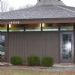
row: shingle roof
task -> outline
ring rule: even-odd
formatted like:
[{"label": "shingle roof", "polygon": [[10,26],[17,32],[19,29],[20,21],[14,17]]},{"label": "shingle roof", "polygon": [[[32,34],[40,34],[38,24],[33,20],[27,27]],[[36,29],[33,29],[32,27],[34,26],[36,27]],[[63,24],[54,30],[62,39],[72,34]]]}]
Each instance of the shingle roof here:
[{"label": "shingle roof", "polygon": [[36,5],[36,6],[43,5],[66,5],[60,0],[39,0],[37,4]]},{"label": "shingle roof", "polygon": [[[5,12],[0,14],[0,19],[11,19],[12,20],[12,19],[53,19],[53,18],[75,18],[75,8],[73,7],[66,6],[62,4],[60,1],[61,4],[55,5],[55,4],[51,4],[49,5],[48,3],[46,6],[45,4],[37,5],[33,7],[30,7],[30,8],[20,9],[20,10],[15,10],[15,11]],[[47,0],[50,1],[50,0]],[[54,1],[57,1],[57,0]],[[44,0],[43,0],[44,1]],[[46,1],[46,0],[45,1]]]}]

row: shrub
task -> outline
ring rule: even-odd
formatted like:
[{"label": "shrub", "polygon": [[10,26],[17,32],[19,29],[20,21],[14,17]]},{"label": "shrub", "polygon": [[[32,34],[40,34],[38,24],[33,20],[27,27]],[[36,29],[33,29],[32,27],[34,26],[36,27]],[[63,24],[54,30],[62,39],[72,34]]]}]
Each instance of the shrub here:
[{"label": "shrub", "polygon": [[22,65],[22,58],[18,56],[14,56],[12,57],[11,58],[11,64],[16,65]]},{"label": "shrub", "polygon": [[54,62],[53,58],[49,57],[43,57],[41,60],[41,65],[47,67],[52,67],[54,63]]},{"label": "shrub", "polygon": [[30,56],[27,58],[27,62],[29,66],[39,66],[40,64],[40,58],[36,56]]}]

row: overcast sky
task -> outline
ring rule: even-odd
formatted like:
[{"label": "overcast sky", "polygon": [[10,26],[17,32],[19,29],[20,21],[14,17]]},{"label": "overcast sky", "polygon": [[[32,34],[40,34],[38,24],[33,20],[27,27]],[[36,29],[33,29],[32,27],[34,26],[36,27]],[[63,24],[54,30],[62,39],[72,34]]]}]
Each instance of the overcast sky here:
[{"label": "overcast sky", "polygon": [[[37,0],[5,0],[8,1],[8,6],[11,7],[15,8],[16,9],[24,7],[28,5],[35,5],[37,2]],[[75,0],[62,0],[66,5],[75,7]]]}]

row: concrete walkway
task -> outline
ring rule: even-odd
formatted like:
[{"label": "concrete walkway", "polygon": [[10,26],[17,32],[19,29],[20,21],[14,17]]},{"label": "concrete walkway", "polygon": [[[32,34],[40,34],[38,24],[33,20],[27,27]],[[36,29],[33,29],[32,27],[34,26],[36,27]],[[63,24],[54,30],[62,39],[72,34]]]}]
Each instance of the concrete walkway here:
[{"label": "concrete walkway", "polygon": [[14,66],[9,63],[0,63],[0,68],[3,69],[1,68],[12,69],[20,69],[27,70],[40,71],[48,71],[59,72],[70,71],[74,71],[75,73],[75,64],[54,64],[53,67],[40,67],[34,66],[36,67],[24,66]]},{"label": "concrete walkway", "polygon": [[75,64],[70,63],[66,64],[68,63],[62,63],[60,64],[53,64],[55,65],[51,68],[50,69],[54,71],[75,71]]}]

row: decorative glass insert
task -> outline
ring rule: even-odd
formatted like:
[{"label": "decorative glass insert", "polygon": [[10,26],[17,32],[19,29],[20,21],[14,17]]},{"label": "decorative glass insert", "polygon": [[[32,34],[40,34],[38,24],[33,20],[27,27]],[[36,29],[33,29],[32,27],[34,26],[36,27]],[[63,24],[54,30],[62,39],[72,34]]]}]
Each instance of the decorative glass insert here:
[{"label": "decorative glass insert", "polygon": [[7,25],[1,24],[0,25],[0,31],[3,32],[7,32]]},{"label": "decorative glass insert", "polygon": [[20,32],[24,31],[24,26],[26,25],[20,24],[9,24],[9,32],[18,32],[16,31]]},{"label": "decorative glass insert", "polygon": [[67,23],[61,23],[60,26],[60,30],[63,31],[68,31],[69,29],[69,31],[73,30],[73,24]]},{"label": "decorative glass insert", "polygon": [[56,24],[52,23],[45,23],[47,24],[43,23],[42,24],[43,31],[58,31],[58,25],[55,23]]},{"label": "decorative glass insert", "polygon": [[41,31],[41,24],[26,24],[25,27],[25,31]]},{"label": "decorative glass insert", "polygon": [[72,58],[72,41],[71,34],[63,34],[63,49],[62,53],[63,55],[63,59],[68,59]]},{"label": "decorative glass insert", "polygon": [[0,35],[0,55],[4,56],[5,54],[5,36],[4,35]]},{"label": "decorative glass insert", "polygon": [[60,45],[61,51],[61,61],[65,63],[65,62],[70,63],[74,61],[74,42],[73,38],[74,40],[73,36],[73,32],[62,32],[60,38],[61,36],[61,47]]}]

